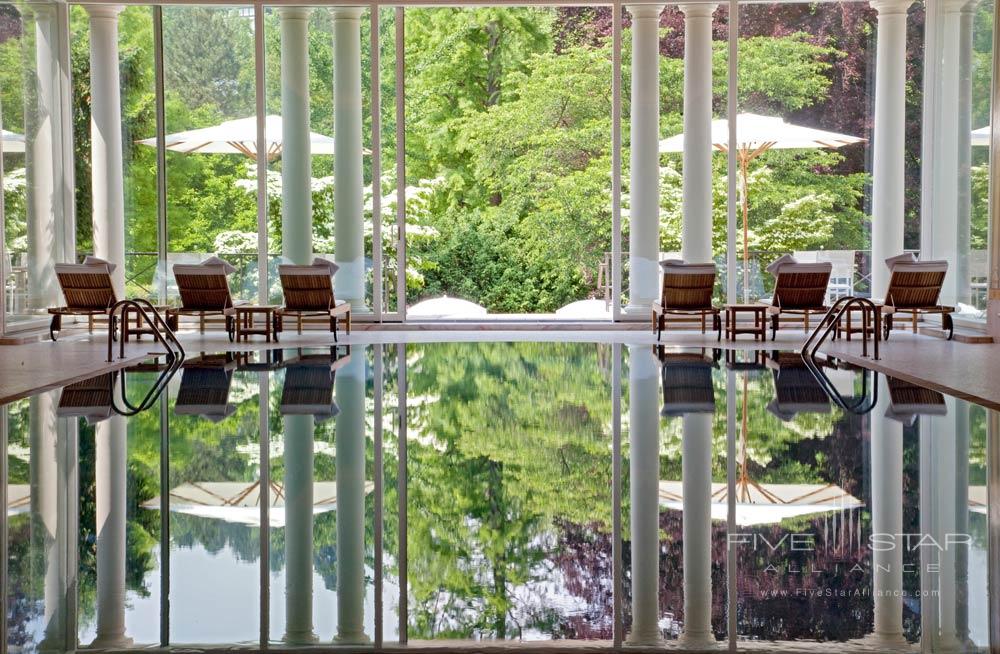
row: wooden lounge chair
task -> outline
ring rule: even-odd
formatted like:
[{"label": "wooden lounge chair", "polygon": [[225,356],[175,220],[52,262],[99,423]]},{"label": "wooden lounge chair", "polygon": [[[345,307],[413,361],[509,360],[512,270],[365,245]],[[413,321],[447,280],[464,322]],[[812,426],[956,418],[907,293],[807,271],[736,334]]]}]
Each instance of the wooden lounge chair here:
[{"label": "wooden lounge chair", "polygon": [[212,257],[199,264],[192,265],[174,264],[173,270],[181,300],[182,307],[167,309],[168,326],[175,331],[179,328],[179,316],[198,316],[200,331],[204,333],[205,317],[211,315],[220,315],[224,317],[226,331],[231,342],[235,340],[236,323],[235,318],[236,311],[229,287],[227,275],[237,270],[232,265],[217,257]]},{"label": "wooden lounge chair", "polygon": [[948,331],[948,339],[953,338],[954,326],[951,313],[955,311],[954,307],[939,305],[938,301],[943,283],[948,267],[947,261],[919,261],[912,257],[894,257],[886,261],[891,273],[885,300],[881,307],[883,319],[883,338],[888,339],[893,326],[894,313],[910,313],[913,334],[917,332],[917,323],[919,315],[940,314],[942,319],[942,327]]},{"label": "wooden lounge chair", "polygon": [[767,269],[776,279],[774,293],[768,308],[768,313],[771,317],[772,340],[776,339],[776,333],[780,326],[780,319],[785,316],[791,316],[802,322],[804,328],[807,332],[810,327],[810,317],[815,314],[825,314],[828,310],[826,303],[827,289],[832,269],[832,262],[812,263],[800,263],[790,256],[785,256],[771,264]]},{"label": "wooden lounge chair", "polygon": [[329,328],[337,341],[338,321],[343,319],[348,335],[351,330],[351,308],[348,302],[335,300],[332,277],[339,267],[335,264],[326,260],[318,258],[310,265],[279,265],[279,274],[284,296],[285,304],[275,312],[275,332],[279,333],[284,330],[285,317],[295,317],[297,321],[297,330],[301,335],[303,318],[320,316],[329,319]]},{"label": "wooden lounge chair", "polygon": [[[111,276],[117,266],[96,257],[87,257],[83,264],[55,264],[55,271],[66,302],[66,306],[49,308],[48,313],[52,315],[50,326],[50,338],[55,341],[57,332],[62,330],[62,316],[88,316],[88,329],[92,332],[95,316],[108,316],[111,308],[116,304],[117,300]],[[115,337],[115,328],[114,321],[109,321],[109,328]]]},{"label": "wooden lounge chair", "polygon": [[652,306],[652,326],[658,341],[666,325],[668,315],[681,316],[691,319],[699,319],[702,333],[706,333],[706,317],[712,316],[712,329],[717,332],[717,340],[721,340],[721,324],[720,309],[712,304],[712,298],[716,274],[716,269],[713,263],[693,264],[675,260],[660,261],[662,276],[661,299]]},{"label": "wooden lounge chair", "polygon": [[229,397],[233,374],[238,365],[232,354],[209,355],[204,354],[184,362],[180,386],[175,403],[175,415],[195,415],[218,423],[236,412],[236,406],[229,401]]},{"label": "wooden lounge chair", "polygon": [[341,356],[334,346],[329,354],[307,354],[300,350],[299,355],[285,362],[285,374],[279,411],[284,415],[312,415],[318,421],[326,420],[339,414],[339,408],[334,399],[334,387],[336,371],[350,361],[350,353]]}]

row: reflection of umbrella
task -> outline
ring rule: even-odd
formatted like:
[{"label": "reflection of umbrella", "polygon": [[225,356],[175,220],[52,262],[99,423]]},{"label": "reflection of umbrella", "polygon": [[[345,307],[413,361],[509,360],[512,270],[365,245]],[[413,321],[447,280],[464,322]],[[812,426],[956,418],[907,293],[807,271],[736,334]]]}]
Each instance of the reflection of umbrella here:
[{"label": "reflection of umbrella", "polygon": [[984,515],[987,515],[988,503],[988,495],[986,485],[980,486],[973,485],[968,487],[968,495],[969,499],[968,506],[970,511]]},{"label": "reflection of umbrella", "polygon": [[7,486],[7,517],[28,513],[30,510],[30,485],[26,484],[11,484]]},{"label": "reflection of umbrella", "polygon": [[[743,219],[743,246],[744,300],[748,301],[748,276],[747,263],[749,255],[748,250],[748,166],[751,161],[772,149],[809,149],[826,148],[833,149],[865,141],[861,138],[787,123],[782,118],[745,113],[737,115],[737,158],[740,169],[742,185],[740,193]],[[729,128],[727,119],[712,120],[711,129],[712,147],[723,152],[728,151]],[[661,152],[684,152],[684,135],[680,134],[660,141],[659,148]]]},{"label": "reflection of umbrella", "polygon": [[[736,525],[747,526],[780,523],[785,518],[858,508],[862,506],[862,502],[835,484],[760,484],[751,481],[746,485],[737,484],[737,497],[735,517]],[[661,481],[659,485],[660,503],[668,508],[682,510],[682,481]],[[715,520],[726,520],[728,516],[727,487],[726,483],[712,483],[711,517]]]},{"label": "reflection of umbrella", "polygon": [[984,126],[971,132],[971,145],[976,146],[990,146],[991,132],[990,125]]},{"label": "reflection of umbrella", "polygon": [[483,307],[470,301],[444,296],[422,301],[407,309],[407,314],[411,317],[430,319],[473,319],[484,318],[487,314],[487,310]]},{"label": "reflection of umbrella", "polygon": [[[185,483],[171,490],[169,499],[171,511],[197,516],[222,520],[226,522],[260,527],[260,481],[250,482],[195,482]],[[336,510],[336,481],[323,481],[313,483],[313,515]],[[269,525],[274,528],[285,527],[285,498],[282,483],[270,482],[270,495]],[[144,509],[160,510],[160,498],[156,497],[142,504]],[[365,494],[373,489],[373,482],[365,482]]]},{"label": "reflection of umbrella", "polygon": [[[173,133],[165,136],[166,149],[183,153],[242,154],[250,158],[256,158],[257,121],[255,117],[224,121],[215,126]],[[282,155],[282,120],[280,116],[268,115],[265,119],[266,149],[268,161],[273,161]],[[310,131],[310,150],[313,155],[334,154],[334,138]],[[141,144],[156,148],[156,138],[150,138],[137,141]]]},{"label": "reflection of umbrella", "polygon": [[21,153],[25,152],[25,139],[23,135],[3,129],[0,132],[0,140],[2,140],[2,144],[0,144],[0,149],[4,153]]}]

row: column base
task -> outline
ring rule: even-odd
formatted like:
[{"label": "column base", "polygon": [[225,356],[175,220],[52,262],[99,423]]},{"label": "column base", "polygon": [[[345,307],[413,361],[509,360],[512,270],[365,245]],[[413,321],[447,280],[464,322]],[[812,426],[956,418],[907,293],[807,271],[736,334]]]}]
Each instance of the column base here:
[{"label": "column base", "polygon": [[643,320],[647,321],[651,320],[652,303],[655,301],[651,299],[646,300],[638,299],[630,302],[622,310],[622,315],[629,320]]},{"label": "column base", "polygon": [[358,299],[351,299],[347,301],[351,304],[351,312],[353,316],[370,315],[374,313],[371,307],[366,304],[364,300]]},{"label": "column base", "polygon": [[286,632],[283,637],[283,641],[289,645],[309,645],[318,643],[319,640],[317,635],[311,631],[299,632]]},{"label": "column base", "polygon": [[357,634],[338,634],[334,639],[334,644],[339,645],[367,645],[371,642],[367,635],[363,633],[359,633]]},{"label": "column base", "polygon": [[858,644],[878,651],[895,652],[905,652],[912,651],[913,647],[905,638],[902,634],[879,634],[873,633],[862,638],[851,641]]},{"label": "column base", "polygon": [[112,635],[102,636],[98,635],[92,643],[87,647],[90,649],[119,649],[129,647],[133,645],[133,639],[123,635]]},{"label": "column base", "polygon": [[628,635],[624,644],[628,646],[640,646],[644,647],[655,646],[662,646],[665,642],[659,632],[652,634],[638,634],[634,632]]},{"label": "column base", "polygon": [[684,631],[680,636],[678,640],[678,644],[689,649],[712,649],[718,646],[718,642],[715,638],[713,633],[709,631],[703,632],[690,632]]}]

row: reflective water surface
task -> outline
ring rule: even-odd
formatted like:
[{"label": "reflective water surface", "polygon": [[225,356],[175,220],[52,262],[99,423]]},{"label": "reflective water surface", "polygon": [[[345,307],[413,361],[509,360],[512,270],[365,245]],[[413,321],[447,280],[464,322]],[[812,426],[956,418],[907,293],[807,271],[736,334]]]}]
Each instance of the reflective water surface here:
[{"label": "reflective water surface", "polygon": [[973,404],[833,361],[811,370],[796,353],[662,348],[585,343],[484,343],[355,346],[351,348],[191,354],[154,407],[128,418],[115,411],[137,403],[158,377],[156,365],[100,377],[0,407],[0,427],[6,433],[5,628],[8,651],[65,651],[81,646],[353,644],[373,648],[405,641],[568,639],[692,648],[754,640],[794,641],[822,649],[832,641],[878,651],[910,645],[928,651],[982,651],[988,647],[987,410]]}]

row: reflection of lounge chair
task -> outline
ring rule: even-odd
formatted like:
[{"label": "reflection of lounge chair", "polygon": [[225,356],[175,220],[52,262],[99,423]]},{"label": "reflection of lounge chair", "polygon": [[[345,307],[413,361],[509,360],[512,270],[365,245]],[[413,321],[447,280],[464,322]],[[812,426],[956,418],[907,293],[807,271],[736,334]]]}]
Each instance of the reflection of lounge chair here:
[{"label": "reflection of lounge chair", "polygon": [[333,398],[335,376],[336,370],[346,364],[350,358],[350,354],[339,356],[336,350],[332,348],[330,354],[300,354],[294,359],[285,362],[285,376],[280,407],[280,412],[284,415],[313,415],[318,420],[325,420],[338,414],[339,408]]},{"label": "reflection of lounge chair", "polygon": [[783,421],[789,421],[800,413],[830,413],[830,398],[797,352],[774,352],[767,360],[767,366],[772,369],[775,389],[775,397],[767,406],[767,410]]},{"label": "reflection of lounge chair", "polygon": [[913,333],[917,333],[917,322],[920,315],[941,314],[943,328],[947,330],[949,341],[953,335],[953,322],[950,314],[954,311],[954,307],[938,305],[938,301],[943,283],[948,267],[947,261],[917,261],[913,254],[890,258],[886,261],[891,273],[885,300],[881,309],[883,316],[883,335],[887,340],[893,327],[893,318],[895,313],[910,313]]},{"label": "reflection of lounge chair", "polygon": [[48,313],[52,315],[50,327],[50,338],[55,341],[57,332],[62,330],[62,317],[66,315],[88,316],[88,329],[92,331],[95,316],[108,316],[110,309],[117,301],[111,275],[117,266],[106,261],[92,257],[87,257],[83,264],[55,264],[55,272],[66,301],[66,306],[49,308]]},{"label": "reflection of lounge chair", "polygon": [[200,331],[204,332],[205,317],[209,315],[220,315],[224,317],[226,331],[231,342],[235,337],[235,310],[228,283],[227,275],[236,270],[234,266],[217,257],[212,257],[197,265],[174,264],[173,270],[182,304],[180,308],[170,308],[167,313],[170,328],[177,331],[180,315],[198,316]]},{"label": "reflection of lounge chair", "polygon": [[780,319],[785,316],[791,315],[801,321],[807,332],[810,326],[810,316],[814,314],[825,314],[828,309],[825,303],[832,266],[830,262],[814,263],[799,263],[793,257],[785,256],[772,263],[767,269],[776,278],[774,294],[767,312],[771,315],[772,341],[776,336]]},{"label": "reflection of lounge chair", "polygon": [[936,391],[892,377],[887,377],[890,401],[885,413],[885,417],[893,419],[911,426],[919,415],[943,416],[948,414],[944,395]]},{"label": "reflection of lounge chair", "polygon": [[712,329],[716,331],[721,341],[721,327],[720,310],[712,302],[716,273],[715,265],[711,263],[703,264],[691,264],[676,260],[665,260],[660,263],[662,274],[661,296],[659,301],[654,303],[652,309],[652,324],[658,341],[662,332],[666,327],[667,315],[683,316],[692,319],[699,318],[702,334],[706,332],[706,317],[712,316]]},{"label": "reflection of lounge chair", "polygon": [[661,352],[660,357],[663,394],[663,405],[661,416],[678,416],[690,413],[715,413],[715,402],[712,372],[716,365],[715,359],[698,352]]},{"label": "reflection of lounge chair", "polygon": [[285,301],[285,305],[276,311],[276,332],[283,331],[285,317],[295,317],[297,321],[297,331],[301,334],[303,317],[320,316],[329,319],[329,328],[337,341],[337,325],[339,320],[344,320],[348,335],[351,330],[351,307],[349,302],[335,300],[332,277],[339,267],[335,264],[317,257],[311,265],[279,265],[279,273]]},{"label": "reflection of lounge chair", "polygon": [[212,355],[203,355],[184,361],[180,387],[175,403],[175,414],[180,415],[197,415],[214,422],[219,422],[235,412],[236,406],[228,402],[233,373],[237,365],[235,360],[230,354]]},{"label": "reflection of lounge chair", "polygon": [[113,413],[114,374],[110,372],[65,386],[61,393],[56,413],[60,417],[83,417],[88,424],[94,424],[110,417]]}]

